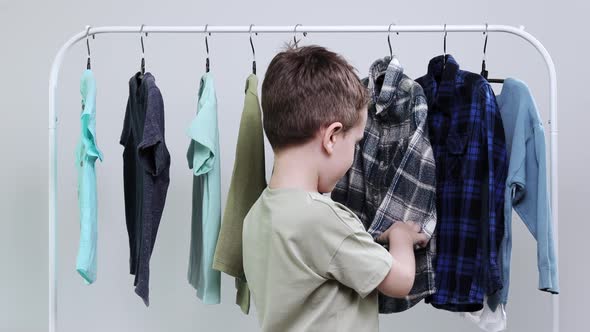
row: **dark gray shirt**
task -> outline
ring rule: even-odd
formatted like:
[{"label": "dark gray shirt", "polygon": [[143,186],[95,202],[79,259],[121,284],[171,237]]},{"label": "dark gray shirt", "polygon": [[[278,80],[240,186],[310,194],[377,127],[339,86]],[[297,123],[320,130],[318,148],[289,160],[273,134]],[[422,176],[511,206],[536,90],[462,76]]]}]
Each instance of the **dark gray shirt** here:
[{"label": "dark gray shirt", "polygon": [[145,73],[143,80],[138,72],[129,80],[129,95],[120,143],[123,147],[125,210],[130,250],[130,273],[135,275],[134,285],[135,291],[143,300],[146,306],[149,306],[149,262],[153,250],[160,221],[165,203],[169,180],[170,156],[165,144],[164,135],[164,109],[162,97],[159,89],[155,83],[155,78],[149,73]]}]

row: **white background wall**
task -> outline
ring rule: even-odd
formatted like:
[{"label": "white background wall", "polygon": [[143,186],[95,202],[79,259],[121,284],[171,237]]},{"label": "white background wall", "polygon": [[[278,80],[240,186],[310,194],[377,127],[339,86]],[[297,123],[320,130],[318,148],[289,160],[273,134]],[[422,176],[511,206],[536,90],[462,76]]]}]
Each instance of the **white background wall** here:
[{"label": "white background wall", "polygon": [[[590,294],[586,235],[590,230],[585,205],[589,195],[589,96],[587,92],[589,40],[585,23],[590,7],[585,1],[354,1],[154,1],[59,1],[0,1],[0,101],[1,169],[0,210],[3,216],[0,225],[0,331],[46,331],[47,325],[47,85],[50,65],[60,45],[86,25],[210,25],[379,24],[479,24],[483,23],[523,25],[544,43],[556,62],[559,84],[560,154],[560,252],[562,331],[588,331],[586,309]],[[191,176],[184,157],[188,142],[185,130],[195,113],[199,78],[204,70],[204,36],[151,34],[145,41],[147,69],[154,74],[163,94],[166,111],[166,138],[172,156],[171,185],[152,261],[151,306],[147,309],[132,290],[133,277],[128,274],[128,248],[124,217],[121,147],[118,143],[128,92],[127,82],[139,67],[140,44],[138,35],[99,35],[91,43],[94,70],[98,86],[97,119],[98,143],[105,155],[104,163],[97,164],[99,207],[99,269],[97,283],[86,287],[75,271],[78,230],[74,150],[79,130],[79,80],[86,61],[85,44],[80,42],[66,55],[58,86],[59,128],[59,331],[257,331],[256,315],[244,316],[234,304],[233,279],[223,276],[222,305],[207,306],[200,303],[186,280],[189,241]],[[247,35],[213,35],[210,39],[212,72],[215,76],[219,105],[223,197],[225,201],[231,173],[245,80],[250,71],[251,54]],[[509,317],[510,331],[551,331],[551,296],[536,290],[537,280],[535,243],[520,221],[515,218],[513,263]],[[512,36],[491,33],[488,46],[488,64],[491,77],[517,77],[529,83],[546,121],[548,117],[548,77],[542,59],[533,48]],[[385,34],[309,34],[302,43],[320,44],[343,54],[365,76],[372,61],[388,54]],[[478,331],[474,326],[450,313],[423,305],[399,315],[381,316],[382,331]],[[429,59],[442,52],[442,35],[403,34],[393,37],[393,47],[411,78],[425,74]],[[447,47],[464,69],[479,72],[483,35],[450,33]],[[261,79],[270,60],[291,35],[269,34],[255,37],[259,72]]]}]

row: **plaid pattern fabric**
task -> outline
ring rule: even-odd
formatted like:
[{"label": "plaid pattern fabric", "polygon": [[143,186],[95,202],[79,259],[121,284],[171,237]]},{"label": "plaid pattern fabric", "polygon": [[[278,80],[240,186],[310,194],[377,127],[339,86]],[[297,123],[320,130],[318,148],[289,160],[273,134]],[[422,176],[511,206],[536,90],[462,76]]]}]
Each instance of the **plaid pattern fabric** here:
[{"label": "plaid pattern fabric", "polygon": [[436,162],[437,182],[437,254],[435,267],[437,292],[425,300],[438,308],[453,311],[476,311],[482,308],[484,294],[491,294],[502,287],[499,267],[497,263],[498,250],[504,229],[503,213],[504,191],[508,164],[503,126],[493,90],[484,78],[479,75],[460,70],[459,66],[452,56],[447,55],[446,65],[443,65],[443,55],[430,60],[427,74],[416,81],[423,87],[428,102],[429,112],[428,116],[429,132]]},{"label": "plaid pattern fabric", "polygon": [[435,241],[432,237],[437,221],[435,201],[436,187],[435,162],[427,131],[427,102],[422,89],[418,84],[405,75],[397,58],[386,57],[375,61],[371,67],[369,77],[362,81],[368,87],[372,100],[369,106],[368,116],[364,137],[356,147],[353,165],[346,175],[340,180],[332,193],[332,198],[348,207],[357,214],[370,234],[376,238],[397,221],[412,221],[420,223],[423,231],[431,237],[429,246],[415,250],[416,264],[416,273],[414,286],[407,297],[400,299],[390,298],[379,294],[379,309],[381,313],[399,312],[409,308],[436,291],[435,286],[433,261],[436,254]]}]

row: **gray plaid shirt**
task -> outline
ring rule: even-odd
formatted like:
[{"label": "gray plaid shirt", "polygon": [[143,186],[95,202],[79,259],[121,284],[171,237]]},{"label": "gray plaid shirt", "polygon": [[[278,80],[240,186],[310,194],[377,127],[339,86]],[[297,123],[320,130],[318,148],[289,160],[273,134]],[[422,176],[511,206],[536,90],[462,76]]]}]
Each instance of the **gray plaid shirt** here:
[{"label": "gray plaid shirt", "polygon": [[436,223],[436,208],[435,163],[432,149],[428,136],[427,109],[427,101],[421,86],[405,75],[397,58],[385,57],[374,62],[370,69],[369,77],[364,79],[363,83],[368,86],[371,97],[364,137],[356,147],[353,165],[346,175],[340,180],[332,193],[332,198],[336,201],[344,204],[357,214],[370,234],[375,238],[397,221],[415,221],[421,224],[423,232],[430,236],[431,240],[427,247],[415,250],[416,264],[416,273],[414,285],[408,296],[401,299],[395,299],[379,294],[379,312],[384,313],[400,312],[412,307],[427,296],[436,293],[433,262],[436,252],[434,234]]}]

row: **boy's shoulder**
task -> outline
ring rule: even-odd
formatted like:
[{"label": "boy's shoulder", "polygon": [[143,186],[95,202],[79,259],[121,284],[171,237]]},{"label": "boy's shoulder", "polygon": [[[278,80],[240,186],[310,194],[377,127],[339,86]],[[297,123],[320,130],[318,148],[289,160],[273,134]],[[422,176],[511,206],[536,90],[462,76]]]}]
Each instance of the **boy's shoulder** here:
[{"label": "boy's shoulder", "polygon": [[310,198],[320,206],[322,206],[332,211],[335,216],[340,219],[344,219],[347,221],[353,220],[360,225],[360,221],[358,218],[349,208],[342,204],[335,201],[330,197],[323,194],[310,192],[309,194]]},{"label": "boy's shoulder", "polygon": [[254,205],[249,213],[250,218],[261,219],[272,224],[272,227],[276,229],[296,227],[301,232],[306,232],[311,231],[315,232],[328,230],[335,231],[344,235],[361,231],[364,231],[364,227],[356,215],[349,209],[345,206],[332,200],[329,196],[324,195],[317,192],[309,192],[301,190],[279,189],[274,189],[270,190],[267,188],[261,195],[259,199]]},{"label": "boy's shoulder", "polygon": [[304,213],[306,219],[312,222],[314,222],[319,229],[332,228],[341,228],[341,231],[348,233],[353,233],[361,231],[365,232],[363,225],[356,215],[348,208],[342,204],[334,201],[328,196],[315,192],[309,192],[308,195],[310,201],[307,213]]}]

